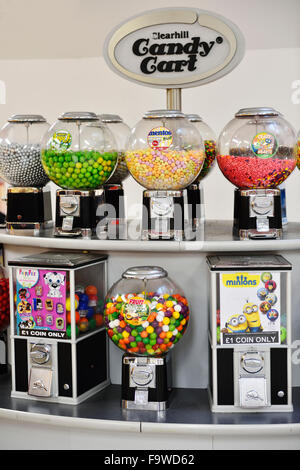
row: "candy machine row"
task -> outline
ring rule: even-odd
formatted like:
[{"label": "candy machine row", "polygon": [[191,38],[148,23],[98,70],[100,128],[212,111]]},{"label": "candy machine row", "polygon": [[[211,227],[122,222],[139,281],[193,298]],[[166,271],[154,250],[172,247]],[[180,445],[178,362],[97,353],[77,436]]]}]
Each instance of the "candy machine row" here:
[{"label": "candy machine row", "polygon": [[[51,192],[47,183],[51,181],[57,186],[55,208],[55,236],[91,238],[95,235],[110,238],[126,238],[125,196],[123,182],[130,174],[137,183],[144,188],[142,204],[141,239],[159,240],[164,239],[195,239],[204,216],[203,179],[210,174],[216,160],[223,175],[235,186],[233,235],[238,238],[280,238],[282,234],[284,206],[282,200],[281,185],[293,171],[296,165],[299,144],[292,126],[279,112],[272,108],[241,108],[222,131],[218,139],[208,125],[197,114],[189,115],[177,110],[156,110],[145,113],[143,117],[131,130],[118,115],[97,115],[91,112],[68,112],[63,114],[50,126],[44,117],[39,115],[12,115],[0,131],[0,177],[8,184],[6,226],[9,232],[14,233],[47,229],[52,225]],[[187,228],[195,237],[186,237]]]}]

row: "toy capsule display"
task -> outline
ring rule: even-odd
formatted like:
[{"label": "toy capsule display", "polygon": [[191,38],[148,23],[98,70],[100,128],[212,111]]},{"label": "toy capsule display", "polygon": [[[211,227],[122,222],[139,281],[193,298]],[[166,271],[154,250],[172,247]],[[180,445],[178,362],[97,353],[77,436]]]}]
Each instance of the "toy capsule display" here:
[{"label": "toy capsule display", "polygon": [[238,111],[235,116],[225,127],[219,137],[217,161],[221,171],[228,180],[239,189],[275,188],[286,180],[296,166],[295,141],[295,134],[292,126],[280,113],[272,108],[246,108]]},{"label": "toy capsule display", "polygon": [[189,304],[182,290],[168,277],[168,273],[160,267],[139,266],[127,269],[122,275],[121,279],[114,284],[109,291],[105,300],[104,319],[108,335],[113,342],[125,352],[133,355],[158,357],[166,354],[181,339],[185,332],[189,321]]},{"label": "toy capsule display", "polygon": [[190,122],[196,127],[203,140],[205,149],[205,158],[203,166],[201,171],[194,183],[202,181],[211,171],[214,166],[215,162],[216,154],[216,136],[214,132],[207,123],[206,124],[199,115],[195,114],[188,114],[187,117]]},{"label": "toy capsule display", "polygon": [[202,168],[205,157],[204,146],[200,135],[183,113],[173,110],[159,110],[146,112],[142,119],[132,130],[128,143],[126,154],[126,161],[129,171],[136,181],[147,189],[154,190],[177,190],[184,189],[196,179]]}]

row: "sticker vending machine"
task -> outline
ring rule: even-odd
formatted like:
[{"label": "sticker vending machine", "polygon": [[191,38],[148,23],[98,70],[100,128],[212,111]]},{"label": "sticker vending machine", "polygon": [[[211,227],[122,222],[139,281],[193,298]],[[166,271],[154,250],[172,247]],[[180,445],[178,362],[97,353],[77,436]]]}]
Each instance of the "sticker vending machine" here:
[{"label": "sticker vending machine", "polygon": [[280,255],[254,255],[248,256],[218,255],[207,257],[211,278],[210,327],[210,381],[209,390],[212,412],[247,412],[292,411],[291,376],[291,264]]},{"label": "sticker vending machine", "polygon": [[8,261],[10,276],[11,345],[12,381],[12,397],[70,404],[77,404],[109,385],[108,356],[108,347],[103,318],[103,301],[106,294],[107,276],[107,256],[76,252],[43,252]]}]

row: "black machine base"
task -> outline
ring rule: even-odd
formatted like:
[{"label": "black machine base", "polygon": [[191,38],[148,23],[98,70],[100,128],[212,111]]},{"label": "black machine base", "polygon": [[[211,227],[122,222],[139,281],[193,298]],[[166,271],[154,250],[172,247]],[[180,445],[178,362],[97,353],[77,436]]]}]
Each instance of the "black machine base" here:
[{"label": "black machine base", "polygon": [[122,407],[125,409],[150,410],[159,411],[165,410],[168,406],[169,396],[171,389],[171,364],[169,358],[161,357],[143,357],[124,354],[122,361]]},{"label": "black machine base", "polygon": [[51,201],[51,192],[42,188],[28,187],[13,187],[7,189],[7,204],[6,227],[9,230],[24,230],[28,229],[33,230],[38,230],[50,225],[50,222],[52,218]]},{"label": "black machine base", "polygon": [[96,217],[96,233],[98,238],[119,239],[126,239],[126,233],[125,207],[124,196],[124,191],[121,184],[106,184],[102,190],[95,191]]},{"label": "black machine base", "polygon": [[182,189],[178,191],[160,190],[147,190],[143,192],[143,204],[142,227],[142,239],[145,240],[151,239],[152,240],[182,240],[184,235],[184,197]]},{"label": "black machine base", "polygon": [[281,194],[279,189],[258,189],[244,190],[236,189],[234,195],[234,218],[233,235],[238,238],[243,239],[249,239],[280,238],[282,234]]},{"label": "black machine base", "polygon": [[80,236],[90,238],[95,227],[96,221],[95,214],[96,212],[94,191],[68,190],[58,190],[56,193],[56,215],[55,236],[68,237],[76,237]]}]

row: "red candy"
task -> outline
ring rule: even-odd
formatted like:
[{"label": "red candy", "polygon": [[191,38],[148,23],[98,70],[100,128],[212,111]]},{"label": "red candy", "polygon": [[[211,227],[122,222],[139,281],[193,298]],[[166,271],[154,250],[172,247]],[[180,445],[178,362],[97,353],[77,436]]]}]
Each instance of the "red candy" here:
[{"label": "red candy", "polygon": [[249,157],[245,156],[219,155],[217,157],[218,164],[225,177],[233,184],[239,188],[244,189],[269,188],[274,188],[281,184],[291,173],[294,169],[296,164],[295,160],[291,159],[282,159],[274,158],[264,159],[253,156]]},{"label": "red candy", "polygon": [[4,278],[1,278],[0,281],[0,331],[2,331],[6,329],[9,325],[10,321],[10,316],[9,295],[9,283],[8,279]]}]

